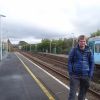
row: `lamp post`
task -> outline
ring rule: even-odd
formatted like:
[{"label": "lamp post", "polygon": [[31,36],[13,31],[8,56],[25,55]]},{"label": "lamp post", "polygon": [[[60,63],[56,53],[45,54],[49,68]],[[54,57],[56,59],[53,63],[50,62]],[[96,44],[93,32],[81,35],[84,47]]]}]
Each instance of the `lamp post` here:
[{"label": "lamp post", "polygon": [[3,17],[7,17],[5,15],[1,15],[0,13],[0,54],[1,52],[0,57],[1,62],[2,60],[2,32],[1,29],[2,31],[1,26],[1,18]]}]

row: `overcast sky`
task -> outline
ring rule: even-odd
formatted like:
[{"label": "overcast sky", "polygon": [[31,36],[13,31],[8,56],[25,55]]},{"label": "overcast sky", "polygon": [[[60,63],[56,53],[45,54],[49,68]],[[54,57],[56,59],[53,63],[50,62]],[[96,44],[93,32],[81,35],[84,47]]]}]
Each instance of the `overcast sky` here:
[{"label": "overcast sky", "polygon": [[71,32],[72,33],[76,36],[80,34],[89,34],[98,30],[99,28],[100,30],[100,0],[0,0],[0,14],[2,14],[6,16],[6,17],[1,19],[3,37],[5,37],[10,38],[11,42],[16,43],[18,43],[18,41],[23,40],[29,43],[36,43],[41,41],[41,39],[46,38],[50,38],[50,39],[54,38],[58,38],[72,36]]}]

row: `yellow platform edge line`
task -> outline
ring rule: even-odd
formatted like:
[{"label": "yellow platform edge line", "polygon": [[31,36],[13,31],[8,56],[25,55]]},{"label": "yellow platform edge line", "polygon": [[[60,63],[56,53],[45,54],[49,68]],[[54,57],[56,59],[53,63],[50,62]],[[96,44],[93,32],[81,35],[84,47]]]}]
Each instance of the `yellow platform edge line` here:
[{"label": "yellow platform edge line", "polygon": [[46,94],[49,99],[50,100],[56,100],[54,98],[49,92],[46,88],[35,76],[28,67],[20,58],[16,53],[15,54],[24,66],[25,68],[29,73],[36,82],[40,87],[45,94]]}]

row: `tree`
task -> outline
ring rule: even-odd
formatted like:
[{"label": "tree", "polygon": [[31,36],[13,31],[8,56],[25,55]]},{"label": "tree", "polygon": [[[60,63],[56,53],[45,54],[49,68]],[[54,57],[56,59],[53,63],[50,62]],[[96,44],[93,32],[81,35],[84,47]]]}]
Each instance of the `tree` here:
[{"label": "tree", "polygon": [[90,37],[100,36],[100,30],[96,30],[98,31],[92,33]]}]

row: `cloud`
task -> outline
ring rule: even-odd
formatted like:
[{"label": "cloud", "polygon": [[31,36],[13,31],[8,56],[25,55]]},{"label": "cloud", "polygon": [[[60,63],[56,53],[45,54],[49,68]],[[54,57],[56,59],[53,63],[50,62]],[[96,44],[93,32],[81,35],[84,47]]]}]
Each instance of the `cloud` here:
[{"label": "cloud", "polygon": [[13,43],[17,43],[22,40],[27,41],[25,42],[32,43],[30,42],[35,43],[37,43],[41,41],[41,39],[46,39],[44,38],[49,39],[61,38],[59,37],[63,36],[62,33],[55,32],[51,30],[46,30],[45,28],[45,30],[38,27],[29,25],[30,26],[26,25],[25,25],[17,23],[7,23],[9,24],[4,25],[6,24],[3,24],[3,28],[2,32],[3,34],[3,38],[9,38]]},{"label": "cloud", "polygon": [[76,5],[78,5],[74,8],[76,8],[76,13],[75,14],[70,20],[72,23],[75,29],[75,31],[80,33],[81,35],[83,33],[88,34],[86,33],[91,34],[89,33],[94,32],[98,30],[96,29],[100,29],[100,16],[99,12],[100,6],[100,1],[98,0],[95,1],[95,0],[90,1],[92,0],[86,0],[83,2],[80,1],[80,2],[77,0],[78,1]]},{"label": "cloud", "polygon": [[29,40],[32,41],[36,42],[39,41],[44,38],[51,38],[49,39],[57,38],[68,37],[66,36],[72,33],[74,33],[76,37],[78,33],[79,34],[89,34],[93,32],[97,31],[97,29],[100,29],[100,16],[99,12],[100,8],[100,0],[58,0],[0,0],[0,13],[6,15],[5,22],[5,28],[3,32],[6,33],[5,35],[14,41],[24,40],[28,41],[29,43]]}]

